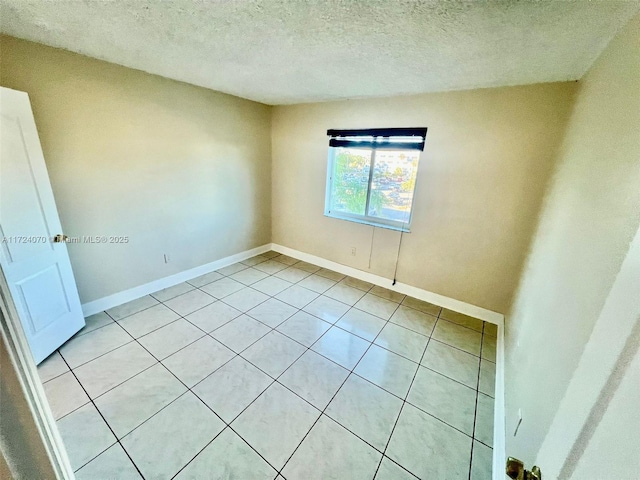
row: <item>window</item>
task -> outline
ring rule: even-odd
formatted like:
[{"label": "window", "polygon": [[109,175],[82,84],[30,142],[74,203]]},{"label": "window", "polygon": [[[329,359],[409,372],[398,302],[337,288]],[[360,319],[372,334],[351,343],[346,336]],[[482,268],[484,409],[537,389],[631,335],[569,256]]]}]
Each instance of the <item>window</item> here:
[{"label": "window", "polygon": [[424,146],[427,128],[394,128],[390,129],[344,130],[327,130],[330,137],[325,211],[325,215],[340,219],[405,231],[409,231],[419,158]]}]

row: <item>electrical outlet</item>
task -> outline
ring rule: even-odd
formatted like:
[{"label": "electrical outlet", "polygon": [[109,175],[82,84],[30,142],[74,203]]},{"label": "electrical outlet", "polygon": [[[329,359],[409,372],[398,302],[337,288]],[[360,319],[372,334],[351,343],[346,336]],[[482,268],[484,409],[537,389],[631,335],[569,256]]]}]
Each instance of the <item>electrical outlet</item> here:
[{"label": "electrical outlet", "polygon": [[351,254],[352,256],[356,256],[356,247],[351,247]]},{"label": "electrical outlet", "polygon": [[165,264],[169,263],[170,259],[168,254],[164,254],[164,262]]}]

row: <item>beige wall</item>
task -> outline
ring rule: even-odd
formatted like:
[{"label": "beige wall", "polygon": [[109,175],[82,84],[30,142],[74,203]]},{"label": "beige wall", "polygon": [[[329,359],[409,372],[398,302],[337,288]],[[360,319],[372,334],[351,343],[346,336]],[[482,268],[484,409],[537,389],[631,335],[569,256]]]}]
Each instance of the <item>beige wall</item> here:
[{"label": "beige wall", "polygon": [[[611,43],[581,82],[575,106],[559,156],[558,164],[548,193],[511,314],[506,318],[506,388],[507,452],[528,462],[534,460],[562,398],[640,222],[640,16],[636,16]],[[523,412],[523,421],[517,436],[513,437],[518,408]]]},{"label": "beige wall", "polygon": [[[267,243],[271,237],[271,180],[270,125],[271,107],[33,43],[3,36],[0,41],[0,85],[29,92],[62,224],[66,235],[127,235],[131,241],[125,245],[68,245],[82,303],[121,291]],[[170,262],[166,265],[162,256],[169,253]]]},{"label": "beige wall", "polygon": [[[272,123],[273,179],[273,242],[392,279],[399,237],[398,232],[376,228],[373,240],[373,227],[325,217],[324,210],[328,141],[325,130],[333,128],[400,127],[428,127],[426,146],[420,161],[411,233],[404,235],[398,269],[398,281],[499,312],[506,312],[510,304],[535,224],[541,200],[571,106],[576,83],[558,83],[521,87],[490,89],[368,100],[346,101],[275,107]],[[351,247],[356,247],[356,257],[351,256]]]}]

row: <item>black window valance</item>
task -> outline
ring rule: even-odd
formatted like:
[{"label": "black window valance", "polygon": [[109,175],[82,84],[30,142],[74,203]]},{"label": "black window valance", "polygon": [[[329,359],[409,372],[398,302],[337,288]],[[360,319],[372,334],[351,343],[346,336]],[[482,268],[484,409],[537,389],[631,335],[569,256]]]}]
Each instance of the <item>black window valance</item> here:
[{"label": "black window valance", "polygon": [[371,129],[345,129],[347,130],[329,129],[326,134],[330,137],[330,147],[368,148],[373,149],[397,149],[424,150],[427,128],[375,128]]}]

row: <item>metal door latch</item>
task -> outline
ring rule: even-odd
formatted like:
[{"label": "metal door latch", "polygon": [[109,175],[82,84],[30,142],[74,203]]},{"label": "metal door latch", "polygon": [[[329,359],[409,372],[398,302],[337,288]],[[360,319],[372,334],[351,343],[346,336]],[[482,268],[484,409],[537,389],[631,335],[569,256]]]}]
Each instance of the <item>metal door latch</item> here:
[{"label": "metal door latch", "polygon": [[531,471],[524,469],[524,463],[520,460],[512,457],[508,457],[506,464],[506,473],[509,478],[516,480],[542,480],[541,472],[539,467],[535,466],[532,467]]}]

